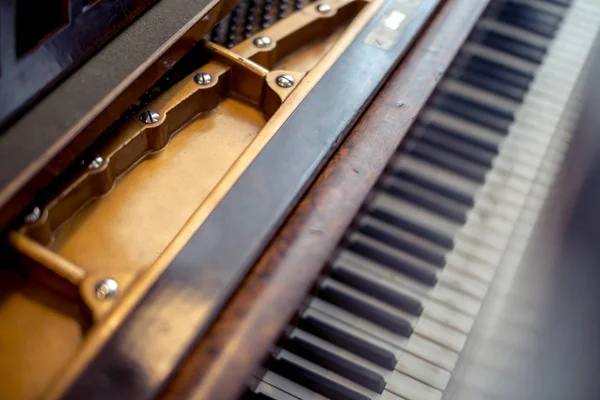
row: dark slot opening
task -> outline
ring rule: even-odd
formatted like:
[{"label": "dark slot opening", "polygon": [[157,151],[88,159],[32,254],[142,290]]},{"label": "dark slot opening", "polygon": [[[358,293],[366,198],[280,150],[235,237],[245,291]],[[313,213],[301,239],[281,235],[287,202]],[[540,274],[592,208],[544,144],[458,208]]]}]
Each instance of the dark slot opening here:
[{"label": "dark slot opening", "polygon": [[18,0],[16,3],[16,53],[17,57],[21,57],[46,41],[55,33],[63,27],[67,25],[69,21],[69,0],[46,0],[42,1],[32,0]]}]

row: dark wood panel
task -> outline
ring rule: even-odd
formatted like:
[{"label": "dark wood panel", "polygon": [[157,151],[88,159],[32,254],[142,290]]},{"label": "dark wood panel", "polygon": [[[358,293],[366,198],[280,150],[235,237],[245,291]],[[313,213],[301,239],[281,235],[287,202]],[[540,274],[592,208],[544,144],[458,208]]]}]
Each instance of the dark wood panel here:
[{"label": "dark wood panel", "polygon": [[[163,388],[189,350],[205,331],[250,268],[317,173],[350,129],[384,81],[388,77],[439,4],[439,0],[423,0],[416,8],[395,42],[386,51],[365,42],[366,36],[394,10],[395,0],[385,3],[361,33],[356,37],[253,161],[136,307],[127,317],[69,390],[65,398],[77,399],[98,396],[115,398],[126,397],[140,399],[153,397]],[[128,379],[115,379],[115,371]],[[360,85],[356,84],[356,76],[363,77]],[[334,98],[336,107],[330,107]]]},{"label": "dark wood panel", "polygon": [[271,344],[275,341],[310,288],[366,196],[421,109],[487,3],[483,0],[474,6],[472,0],[448,0],[432,22],[427,31],[407,55],[400,67],[396,70],[296,209],[247,277],[233,298],[195,349],[162,395],[167,398],[233,399],[244,389],[248,378],[266,355]]},{"label": "dark wood panel", "polygon": [[129,22],[158,0],[99,0],[88,6],[79,1],[59,0],[20,0],[16,1],[3,1],[1,7],[2,18],[12,29],[4,29],[0,56],[2,67],[0,75],[0,131],[15,117],[17,112],[33,101],[59,79],[87,58]]}]

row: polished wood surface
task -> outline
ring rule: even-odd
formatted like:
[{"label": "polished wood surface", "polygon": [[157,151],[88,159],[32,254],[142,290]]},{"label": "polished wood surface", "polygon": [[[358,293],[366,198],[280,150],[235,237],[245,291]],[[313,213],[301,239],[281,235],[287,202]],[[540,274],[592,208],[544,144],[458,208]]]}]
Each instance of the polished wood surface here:
[{"label": "polished wood surface", "polygon": [[391,77],[299,205],[239,288],[236,294],[186,361],[176,377],[162,393],[165,398],[230,399],[242,393],[249,378],[267,354],[270,346],[274,343],[312,285],[366,196],[411,125],[486,5],[488,1],[448,0]]}]

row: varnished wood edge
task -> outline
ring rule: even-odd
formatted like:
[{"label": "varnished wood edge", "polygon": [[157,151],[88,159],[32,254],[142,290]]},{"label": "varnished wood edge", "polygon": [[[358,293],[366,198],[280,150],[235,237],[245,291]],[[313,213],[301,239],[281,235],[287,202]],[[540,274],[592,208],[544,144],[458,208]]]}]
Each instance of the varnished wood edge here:
[{"label": "varnished wood edge", "polygon": [[270,346],[274,343],[312,285],[366,196],[404,136],[485,7],[488,1],[482,1],[475,8],[471,0],[448,0],[436,16],[425,33],[414,46],[366,112],[245,280],[239,289],[199,344],[195,348],[174,379],[163,393],[164,398],[233,399],[240,394],[255,370],[267,354]]}]

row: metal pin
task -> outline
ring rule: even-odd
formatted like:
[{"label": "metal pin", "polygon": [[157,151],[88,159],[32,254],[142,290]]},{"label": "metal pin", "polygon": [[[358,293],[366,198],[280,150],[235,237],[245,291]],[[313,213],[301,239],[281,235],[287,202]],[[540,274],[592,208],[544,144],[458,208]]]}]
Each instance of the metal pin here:
[{"label": "metal pin", "polygon": [[330,4],[326,3],[322,3],[317,6],[317,11],[322,14],[326,14],[328,13],[332,10],[332,6]]},{"label": "metal pin", "polygon": [[35,223],[39,220],[41,216],[41,212],[40,208],[36,206],[32,210],[32,211],[25,216],[24,221],[27,224],[31,224]]},{"label": "metal pin", "polygon": [[283,88],[289,88],[293,86],[295,81],[294,82],[294,78],[290,75],[286,74],[282,75],[280,75],[276,77],[275,81],[277,85]]},{"label": "metal pin", "polygon": [[152,124],[158,122],[160,118],[160,114],[157,112],[153,110],[147,110],[143,112],[142,112],[139,117],[140,121],[146,124]]},{"label": "metal pin", "polygon": [[93,170],[99,169],[104,163],[104,161],[102,157],[101,156],[97,156],[93,158],[93,159],[88,165],[88,169]]},{"label": "metal pin", "polygon": [[195,83],[201,86],[208,85],[212,82],[212,78],[210,74],[203,72],[199,72],[201,73],[196,74],[193,79],[194,79]]},{"label": "metal pin", "polygon": [[95,291],[96,297],[100,300],[104,300],[117,296],[119,284],[112,278],[107,278],[102,280],[97,283],[95,287]]},{"label": "metal pin", "polygon": [[259,48],[265,48],[269,47],[272,43],[272,41],[269,37],[265,36],[261,36],[254,39],[253,42],[254,45]]}]

